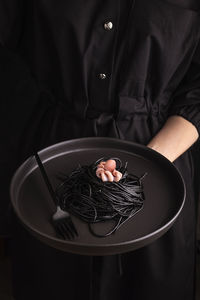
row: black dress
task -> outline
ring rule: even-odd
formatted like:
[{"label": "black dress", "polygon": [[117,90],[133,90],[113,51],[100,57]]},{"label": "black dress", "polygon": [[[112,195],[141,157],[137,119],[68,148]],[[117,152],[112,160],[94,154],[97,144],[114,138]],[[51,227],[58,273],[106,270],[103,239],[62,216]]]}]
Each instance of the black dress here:
[{"label": "black dress", "polygon": [[[27,1],[19,0],[0,0],[0,12],[1,114],[1,133],[2,147],[1,164],[5,171],[1,172],[3,202],[1,206],[2,220],[8,205],[8,186],[11,175],[15,168],[32,153],[33,145],[39,149],[63,140],[80,137],[97,136],[115,137],[140,143],[146,145],[163,125],[170,115],[179,115],[192,122],[200,132],[200,49],[198,45],[200,36],[199,1],[163,0],[106,0],[70,0],[66,1],[46,0]],[[28,234],[16,220],[12,241],[13,275],[14,296],[16,300],[38,299],[59,300],[67,299],[74,300],[84,299],[101,300],[146,300],[151,298],[158,300],[193,300],[194,294],[195,228],[195,204],[193,192],[193,168],[190,149],[174,162],[181,172],[185,180],[187,191],[186,203],[182,213],[172,228],[161,238],[147,247],[120,256],[122,272],[119,272],[118,256],[97,257],[93,258],[63,253],[43,245]]]}]

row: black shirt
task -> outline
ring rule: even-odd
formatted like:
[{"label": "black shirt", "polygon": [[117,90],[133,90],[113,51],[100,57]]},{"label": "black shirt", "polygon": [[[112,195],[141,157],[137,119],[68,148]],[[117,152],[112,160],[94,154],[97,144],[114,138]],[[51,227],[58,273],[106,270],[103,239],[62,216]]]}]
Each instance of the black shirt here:
[{"label": "black shirt", "polygon": [[[200,33],[198,6],[197,1],[170,1],[158,0],[122,1],[118,0],[100,1],[83,1],[78,0],[60,1],[50,0],[31,1],[16,0],[8,1],[0,0],[0,40],[2,45],[16,53],[19,58],[23,60],[36,84],[39,93],[46,91],[50,98],[66,107],[69,113],[83,118],[99,116],[101,112],[108,112],[113,113],[121,119],[128,114],[137,115],[142,114],[157,115],[163,122],[169,114],[179,114],[193,123],[199,131],[200,116],[199,112],[200,90],[200,82],[199,75],[200,51],[197,47]],[[112,27],[106,26],[107,21]]]}]

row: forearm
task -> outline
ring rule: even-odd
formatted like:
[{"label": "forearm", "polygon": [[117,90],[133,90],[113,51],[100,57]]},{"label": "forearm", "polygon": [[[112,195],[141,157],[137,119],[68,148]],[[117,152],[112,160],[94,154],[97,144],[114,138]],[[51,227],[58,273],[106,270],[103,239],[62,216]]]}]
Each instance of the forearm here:
[{"label": "forearm", "polygon": [[163,155],[172,162],[187,150],[198,138],[198,134],[197,130],[193,124],[180,116],[170,116],[163,127],[149,143],[147,146],[155,150]]}]

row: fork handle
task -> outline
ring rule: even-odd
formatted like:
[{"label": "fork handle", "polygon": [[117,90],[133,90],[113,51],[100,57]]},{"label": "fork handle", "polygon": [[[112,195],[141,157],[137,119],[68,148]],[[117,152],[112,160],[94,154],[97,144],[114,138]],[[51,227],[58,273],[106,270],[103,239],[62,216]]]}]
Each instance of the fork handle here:
[{"label": "fork handle", "polygon": [[37,152],[35,152],[34,155],[37,163],[40,170],[45,183],[47,187],[53,201],[56,206],[58,205],[58,199],[55,193],[48,177],[44,167]]}]

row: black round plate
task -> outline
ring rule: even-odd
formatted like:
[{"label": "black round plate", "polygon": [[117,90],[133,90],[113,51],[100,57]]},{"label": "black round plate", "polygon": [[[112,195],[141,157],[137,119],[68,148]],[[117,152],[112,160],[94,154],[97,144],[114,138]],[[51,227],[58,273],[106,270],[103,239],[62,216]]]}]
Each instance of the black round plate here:
[{"label": "black round plate", "polygon": [[[65,174],[69,174],[79,165],[88,165],[102,157],[119,157],[123,163],[128,162],[128,172],[140,176],[147,172],[147,175],[143,182],[144,186],[145,200],[143,209],[130,219],[115,233],[109,237],[99,238],[92,235],[89,231],[87,225],[76,217],[72,216],[74,222],[78,230],[79,236],[72,241],[64,240],[57,238],[54,229],[49,221],[55,209],[34,157],[31,157],[22,164],[15,173],[12,180],[10,190],[12,203],[14,210],[18,217],[24,225],[36,238],[52,247],[65,251],[85,255],[106,255],[122,253],[137,249],[146,245],[155,240],[165,233],[172,225],[180,213],[184,204],[185,194],[185,186],[182,177],[174,165],[163,156],[145,146],[134,143],[111,138],[81,138],[67,141],[53,145],[39,152],[40,157],[43,163],[52,184],[55,189],[60,182],[59,176]],[[107,222],[95,225],[97,231],[102,233],[108,231],[111,225]]]}]

